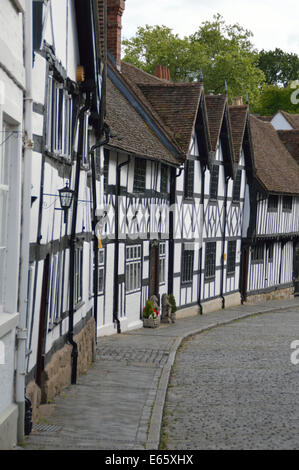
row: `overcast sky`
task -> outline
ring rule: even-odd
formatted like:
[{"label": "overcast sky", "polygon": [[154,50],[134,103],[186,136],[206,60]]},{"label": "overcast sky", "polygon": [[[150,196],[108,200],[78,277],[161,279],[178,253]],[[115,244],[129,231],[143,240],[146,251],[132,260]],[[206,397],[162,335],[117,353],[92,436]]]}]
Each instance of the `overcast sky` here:
[{"label": "overcast sky", "polygon": [[198,29],[202,21],[211,20],[214,14],[220,13],[228,24],[237,23],[253,32],[252,42],[258,50],[271,50],[277,47],[289,52],[293,52],[299,55],[299,0],[293,0],[165,0],[126,0],[126,6],[123,16],[123,23],[122,38],[129,38],[135,35],[138,26],[151,25],[164,25],[169,27],[181,37],[190,35]]}]

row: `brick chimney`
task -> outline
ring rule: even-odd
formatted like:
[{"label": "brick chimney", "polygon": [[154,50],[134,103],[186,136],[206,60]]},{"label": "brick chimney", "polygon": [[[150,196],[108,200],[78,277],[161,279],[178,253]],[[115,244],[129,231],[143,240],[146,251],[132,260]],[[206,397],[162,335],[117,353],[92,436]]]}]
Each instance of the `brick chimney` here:
[{"label": "brick chimney", "polygon": [[122,19],[122,15],[125,8],[125,0],[107,0],[107,48],[114,58],[116,62],[117,68],[120,69],[121,65],[121,39]]},{"label": "brick chimney", "polygon": [[243,100],[242,96],[239,96],[232,98],[232,105],[234,106],[238,106],[243,105]]},{"label": "brick chimney", "polygon": [[157,65],[155,68],[154,75],[159,78],[162,79],[169,81],[170,81],[170,70],[166,67],[161,65]]}]

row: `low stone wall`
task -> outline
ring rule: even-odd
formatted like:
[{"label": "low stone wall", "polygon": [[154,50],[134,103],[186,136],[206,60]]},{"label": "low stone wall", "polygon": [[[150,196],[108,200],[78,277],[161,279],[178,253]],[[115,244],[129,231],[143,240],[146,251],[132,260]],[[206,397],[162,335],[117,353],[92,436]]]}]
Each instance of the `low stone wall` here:
[{"label": "low stone wall", "polygon": [[[41,389],[33,380],[26,386],[26,395],[32,403],[33,419],[34,424],[38,422],[40,415],[39,408],[41,403],[48,403],[53,401],[55,397],[61,393],[63,389],[71,384],[71,361],[72,346],[66,343],[63,348],[54,353],[44,370],[42,374],[42,380]],[[90,319],[81,331],[73,338],[78,346],[78,352],[77,375],[79,375],[86,372],[94,360],[96,347],[95,342],[95,324],[94,317]]]},{"label": "low stone wall", "polygon": [[294,297],[294,287],[289,287],[287,288],[274,290],[272,291],[258,294],[254,294],[250,295],[250,292],[248,295],[245,303],[247,304],[251,304],[263,301],[272,300],[285,300],[290,299]]}]

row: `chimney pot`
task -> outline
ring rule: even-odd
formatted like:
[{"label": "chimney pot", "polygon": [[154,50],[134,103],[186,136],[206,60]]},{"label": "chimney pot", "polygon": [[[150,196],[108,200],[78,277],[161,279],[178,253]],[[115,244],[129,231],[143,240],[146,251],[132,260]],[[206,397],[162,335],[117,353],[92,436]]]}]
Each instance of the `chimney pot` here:
[{"label": "chimney pot", "polygon": [[238,106],[243,105],[243,100],[242,96],[239,96],[232,98],[232,105],[234,106]]},{"label": "chimney pot", "polygon": [[170,71],[167,67],[160,65],[156,65],[154,73],[155,76],[161,79],[168,81],[170,81]]}]

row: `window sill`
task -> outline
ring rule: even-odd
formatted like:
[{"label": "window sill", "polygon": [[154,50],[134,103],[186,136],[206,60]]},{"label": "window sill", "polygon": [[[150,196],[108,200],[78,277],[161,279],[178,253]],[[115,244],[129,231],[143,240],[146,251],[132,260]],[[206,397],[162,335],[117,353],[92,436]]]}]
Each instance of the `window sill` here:
[{"label": "window sill", "polygon": [[215,281],[215,278],[217,277],[213,276],[211,277],[205,277],[204,282],[208,283],[211,282]]}]

